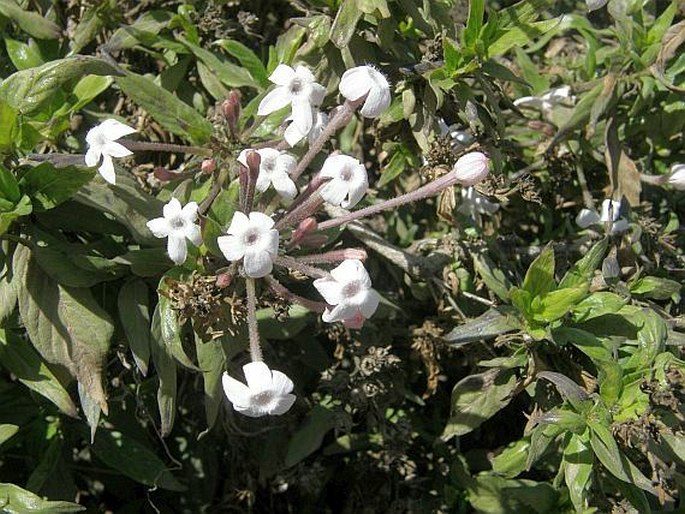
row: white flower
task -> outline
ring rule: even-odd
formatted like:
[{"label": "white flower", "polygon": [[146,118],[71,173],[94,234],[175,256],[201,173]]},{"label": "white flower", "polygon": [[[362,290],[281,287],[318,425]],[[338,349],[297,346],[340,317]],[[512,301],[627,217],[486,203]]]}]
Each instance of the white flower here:
[{"label": "white flower", "polygon": [[355,101],[365,97],[364,103],[360,111],[363,116],[369,118],[373,118],[377,117],[385,111],[390,105],[391,101],[390,86],[387,80],[383,74],[371,66],[360,66],[347,70],[342,76],[339,87],[340,92],[348,101]]},{"label": "white flower", "polygon": [[259,212],[250,212],[249,217],[237,210],[234,215],[226,236],[217,237],[217,244],[228,261],[236,261],[242,258],[245,273],[248,277],[257,278],[264,277],[272,271],[273,265],[273,257],[277,255],[279,242],[279,235],[277,230],[273,229],[274,221],[268,216]]},{"label": "white flower", "polygon": [[461,192],[462,196],[462,202],[457,210],[461,213],[470,216],[476,223],[480,223],[480,218],[482,214],[492,214],[500,208],[499,204],[489,201],[486,197],[482,195],[473,187],[463,188]]},{"label": "white flower", "polygon": [[453,168],[453,172],[455,175],[457,182],[465,186],[472,186],[481,182],[486,179],[489,173],[489,160],[487,156],[480,152],[471,152],[464,155],[458,159]]},{"label": "white flower", "polygon": [[102,157],[102,163],[98,169],[99,172],[106,181],[112,184],[115,184],[115,173],[112,158],[114,157],[119,158],[128,156],[134,153],[115,141],[122,137],[136,132],[136,130],[114,119],[108,119],[89,130],[86,136],[86,141],[88,144],[88,149],[85,155],[85,162],[88,167],[92,167],[98,164]]},{"label": "white flower", "polygon": [[168,254],[172,261],[178,265],[185,262],[187,255],[186,239],[190,240],[195,246],[200,246],[202,242],[200,227],[195,223],[198,216],[198,206],[196,202],[190,202],[182,208],[180,203],[176,198],[172,198],[168,203],[163,206],[163,217],[156,218],[147,222],[147,226],[156,238],[168,238],[167,247]]},{"label": "white flower", "polygon": [[601,215],[594,210],[583,208],[576,218],[576,224],[582,228],[586,228],[590,226],[611,221],[611,233],[614,234],[625,232],[629,227],[629,222],[620,216],[621,202],[609,199],[605,199],[602,204],[601,211]]},{"label": "white flower", "polygon": [[327,158],[323,165],[320,173],[321,177],[328,177],[332,179],[320,190],[321,197],[326,201],[333,205],[340,206],[347,209],[352,207],[358,203],[367,191],[368,187],[368,177],[365,167],[356,159],[350,156],[344,155],[335,155]]},{"label": "white flower", "polygon": [[674,187],[675,189],[680,190],[685,190],[685,164],[676,164],[671,167],[670,174],[668,178],[667,183]]},{"label": "white flower", "polygon": [[539,96],[527,96],[518,99],[513,102],[515,106],[528,107],[540,110],[546,115],[548,115],[556,105],[566,102],[571,104],[575,102],[575,97],[571,93],[571,88],[568,86],[564,86],[552,89],[544,94]]},{"label": "white flower", "polygon": [[438,121],[438,127],[440,131],[440,136],[444,137],[449,135],[451,146],[455,147],[458,145],[464,147],[469,145],[475,141],[475,138],[467,132],[458,128],[458,125],[454,124],[448,126],[446,122],[442,117]]},{"label": "white flower", "polygon": [[281,415],[288,411],[295,402],[296,396],[291,393],[294,387],[293,382],[283,372],[272,370],[262,361],[257,361],[246,364],[243,369],[247,385],[231,377],[225,371],[222,377],[222,384],[226,395],[236,411],[250,417],[259,417],[267,415]]},{"label": "white flower", "polygon": [[380,297],[376,291],[371,288],[371,280],[361,261],[347,259],[330,272],[331,277],[318,279],[312,283],[331,308],[327,307],[322,316],[323,321],[328,322],[342,321],[349,328],[361,328],[365,319],[371,317],[377,309]]},{"label": "white flower", "polygon": [[311,128],[313,123],[312,107],[321,105],[325,94],[325,88],[316,82],[314,77],[310,70],[303,66],[298,66],[294,69],[284,64],[279,64],[268,79],[278,86],[264,97],[258,106],[258,115],[266,115],[281,109],[291,103],[292,108],[292,115],[293,122],[301,133],[307,134]]},{"label": "white flower", "polygon": [[601,8],[608,3],[608,0],[586,0],[586,4],[588,9],[588,11],[593,11]]},{"label": "white flower", "polygon": [[[263,192],[267,190],[269,185],[273,185],[274,189],[284,198],[291,199],[295,197],[297,193],[297,188],[289,175],[297,164],[295,157],[285,152],[282,152],[272,148],[264,148],[255,151],[260,155],[260,161],[259,172],[255,186],[258,191]],[[239,155],[237,160],[247,168],[247,154],[249,150],[243,150]]]},{"label": "white flower", "polygon": [[327,114],[320,111],[315,106],[312,109],[313,124],[308,133],[304,133],[300,131],[295,123],[291,122],[284,132],[284,138],[289,145],[293,147],[303,139],[307,137],[309,143],[311,144],[323,131],[328,122],[329,118]]}]

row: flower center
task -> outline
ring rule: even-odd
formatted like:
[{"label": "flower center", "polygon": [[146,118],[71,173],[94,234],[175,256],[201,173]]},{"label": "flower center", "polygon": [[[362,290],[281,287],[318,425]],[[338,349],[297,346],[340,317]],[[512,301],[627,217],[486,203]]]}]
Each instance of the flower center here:
[{"label": "flower center", "polygon": [[255,244],[259,241],[260,237],[259,233],[253,230],[247,232],[244,236],[244,243],[249,246],[251,246]]},{"label": "flower center", "polygon": [[267,173],[270,173],[274,171],[276,162],[274,158],[269,158],[264,161],[262,165],[264,169]]},{"label": "flower center", "polygon": [[183,229],[185,226],[185,220],[181,217],[176,217],[169,221],[171,222],[170,223],[171,227],[175,229]]},{"label": "flower center", "polygon": [[356,295],[360,290],[361,289],[360,285],[358,281],[354,281],[347,284],[343,287],[342,292],[344,297],[352,297]]},{"label": "flower center", "polygon": [[352,170],[348,168],[343,168],[340,173],[340,179],[346,182],[352,181],[351,180],[353,176]]},{"label": "flower center", "polygon": [[257,406],[262,407],[269,405],[272,401],[274,396],[272,391],[264,391],[259,393],[252,396],[252,403]]},{"label": "flower center", "polygon": [[303,88],[304,85],[302,80],[298,78],[296,78],[291,81],[290,86],[290,93],[296,95],[302,92]]}]

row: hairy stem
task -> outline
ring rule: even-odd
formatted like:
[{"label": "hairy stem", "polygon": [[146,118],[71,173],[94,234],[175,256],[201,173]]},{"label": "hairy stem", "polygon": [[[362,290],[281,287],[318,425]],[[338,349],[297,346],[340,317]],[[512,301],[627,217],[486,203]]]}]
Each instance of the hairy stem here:
[{"label": "hairy stem", "polygon": [[321,302],[317,302],[300,296],[293,293],[271,276],[266,276],[265,279],[270,288],[279,296],[287,301],[298,304],[314,312],[319,312],[321,313],[325,311],[325,304]]},{"label": "hairy stem", "polygon": [[318,268],[305,264],[294,258],[283,255],[274,257],[273,262],[278,265],[293,270],[298,271],[303,274],[313,278],[324,278],[329,277],[329,273]]},{"label": "hairy stem", "polygon": [[250,355],[253,362],[263,361],[259,337],[256,314],[256,289],[254,279],[248,277],[246,280],[247,306],[247,314],[249,338]]}]

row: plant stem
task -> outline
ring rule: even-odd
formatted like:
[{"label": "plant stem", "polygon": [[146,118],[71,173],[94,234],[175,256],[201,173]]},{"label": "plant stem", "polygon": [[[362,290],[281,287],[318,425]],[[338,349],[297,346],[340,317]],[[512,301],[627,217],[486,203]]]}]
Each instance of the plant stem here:
[{"label": "plant stem", "polygon": [[298,271],[303,274],[313,278],[326,278],[330,276],[330,274],[323,270],[303,263],[294,258],[283,255],[274,257],[273,262],[278,265],[293,270]]},{"label": "plant stem", "polygon": [[254,279],[248,277],[246,280],[247,306],[247,311],[249,339],[250,354],[253,362],[262,361],[262,352],[260,344],[259,337],[256,314],[256,291]]},{"label": "plant stem", "polygon": [[661,186],[668,182],[669,175],[654,175],[640,174],[640,181],[652,185]]},{"label": "plant stem", "polygon": [[318,229],[323,231],[351,221],[375,214],[385,210],[391,209],[416,201],[436,195],[448,187],[455,185],[457,181],[454,173],[451,172],[427,184],[412,192],[379,203],[323,222],[318,225]]},{"label": "plant stem", "polygon": [[321,302],[317,302],[312,300],[307,299],[293,293],[271,276],[266,276],[265,280],[271,289],[279,296],[290,302],[296,303],[314,312],[325,312],[325,304]]}]

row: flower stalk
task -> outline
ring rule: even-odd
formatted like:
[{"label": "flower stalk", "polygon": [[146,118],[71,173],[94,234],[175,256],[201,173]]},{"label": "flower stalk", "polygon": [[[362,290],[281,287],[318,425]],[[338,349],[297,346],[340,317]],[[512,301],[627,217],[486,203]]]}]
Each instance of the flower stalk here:
[{"label": "flower stalk", "polygon": [[256,313],[256,288],[254,279],[247,277],[246,282],[247,310],[247,315],[249,339],[250,354],[252,362],[263,361],[259,337]]}]

